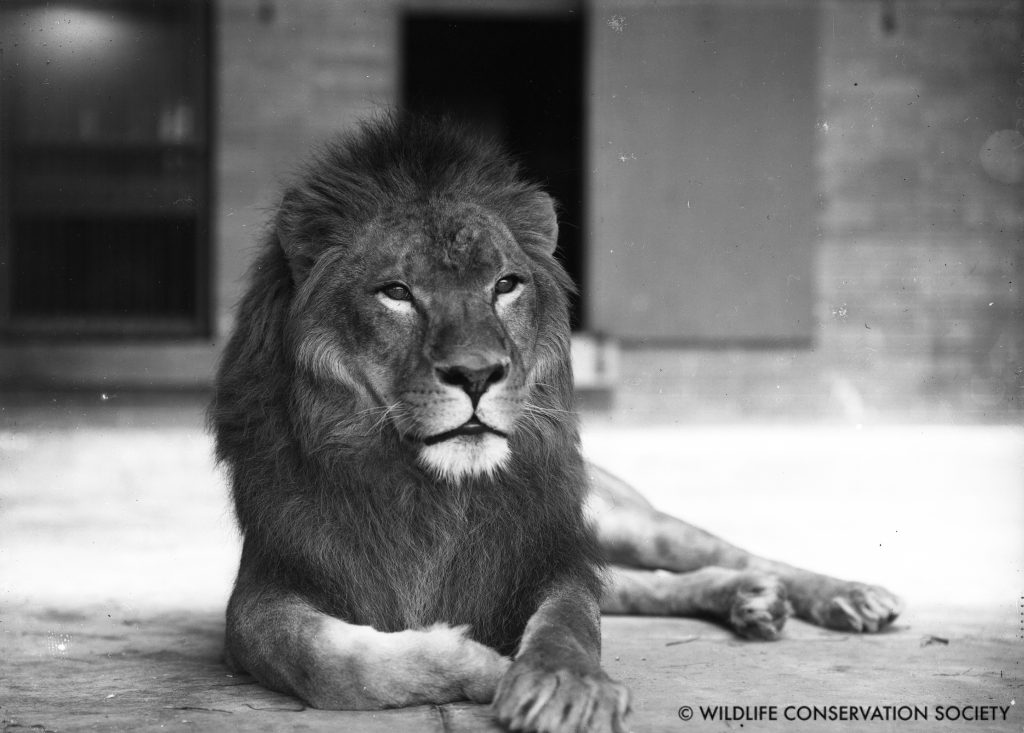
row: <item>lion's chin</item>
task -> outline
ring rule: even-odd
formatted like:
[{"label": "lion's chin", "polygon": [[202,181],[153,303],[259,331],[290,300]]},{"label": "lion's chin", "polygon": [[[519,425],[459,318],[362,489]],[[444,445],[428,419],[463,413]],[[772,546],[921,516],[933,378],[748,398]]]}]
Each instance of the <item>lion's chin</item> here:
[{"label": "lion's chin", "polygon": [[440,477],[450,480],[458,480],[471,476],[493,474],[507,461],[510,454],[507,438],[492,433],[485,433],[477,435],[458,436],[429,445],[425,445],[420,449],[419,458],[424,465]]}]

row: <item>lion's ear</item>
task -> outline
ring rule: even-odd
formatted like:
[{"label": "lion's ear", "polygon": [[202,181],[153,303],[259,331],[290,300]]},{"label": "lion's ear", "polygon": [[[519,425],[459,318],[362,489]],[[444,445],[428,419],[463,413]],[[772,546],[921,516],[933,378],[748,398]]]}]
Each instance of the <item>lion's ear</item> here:
[{"label": "lion's ear", "polygon": [[548,245],[549,253],[554,252],[558,239],[558,233],[559,229],[555,202],[551,196],[543,192],[535,193],[536,202],[536,214],[539,223],[538,230]]},{"label": "lion's ear", "polygon": [[276,238],[288,262],[295,285],[301,285],[314,263],[319,252],[316,234],[307,230],[302,224],[305,219],[299,202],[300,196],[293,190],[289,190],[284,195],[278,208],[275,220]]}]

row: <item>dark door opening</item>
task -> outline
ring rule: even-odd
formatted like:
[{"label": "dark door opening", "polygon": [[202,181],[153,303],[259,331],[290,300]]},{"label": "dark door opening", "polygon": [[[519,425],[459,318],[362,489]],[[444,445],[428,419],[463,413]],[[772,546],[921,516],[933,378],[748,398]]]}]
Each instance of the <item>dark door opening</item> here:
[{"label": "dark door opening", "polygon": [[[403,101],[406,109],[434,114],[448,114],[462,119],[501,139],[521,162],[527,175],[545,186],[560,206],[559,256],[580,289],[584,270],[583,193],[583,23],[578,12],[567,16],[488,18],[478,15],[410,15],[405,19],[403,42]],[[574,305],[573,328],[581,328],[581,307]]]},{"label": "dark door opening", "polygon": [[34,0],[17,0],[0,9],[0,39],[4,53],[0,84],[2,120],[0,211],[0,331],[16,335],[201,335],[209,329],[209,148],[210,8],[207,0],[110,1],[101,3],[72,0],[58,5]]}]

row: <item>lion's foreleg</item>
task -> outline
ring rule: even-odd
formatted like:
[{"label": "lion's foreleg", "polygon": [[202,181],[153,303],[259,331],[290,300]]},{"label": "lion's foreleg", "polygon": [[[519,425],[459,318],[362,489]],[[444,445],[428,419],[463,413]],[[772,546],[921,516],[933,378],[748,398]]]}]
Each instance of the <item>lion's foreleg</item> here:
[{"label": "lion's foreleg", "polygon": [[608,732],[625,730],[625,718],[629,709],[629,696],[626,688],[608,677],[600,667],[600,620],[597,600],[591,592],[572,582],[565,582],[554,588],[528,622],[514,664],[499,684],[494,701],[495,713],[500,722],[515,730],[551,733],[582,730]]},{"label": "lion's foreleg", "polygon": [[297,597],[265,590],[249,595],[236,589],[228,608],[227,629],[227,655],[230,664],[249,673],[270,688],[296,695],[315,707],[331,709],[377,709],[422,704],[435,704],[467,699],[483,703],[491,700],[498,681],[508,668],[510,660],[467,636],[467,629],[436,625],[428,628],[389,633],[380,632],[371,627],[351,624],[317,611]]}]

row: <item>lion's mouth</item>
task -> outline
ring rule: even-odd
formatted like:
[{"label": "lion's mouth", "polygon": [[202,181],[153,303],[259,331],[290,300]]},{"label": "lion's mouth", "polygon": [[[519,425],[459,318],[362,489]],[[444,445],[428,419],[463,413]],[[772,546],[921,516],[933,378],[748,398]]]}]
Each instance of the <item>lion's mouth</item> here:
[{"label": "lion's mouth", "polygon": [[429,446],[433,445],[458,437],[464,437],[481,435],[487,433],[491,433],[503,438],[508,438],[507,434],[481,422],[475,415],[465,423],[453,429],[428,437],[423,440],[424,445]]}]

